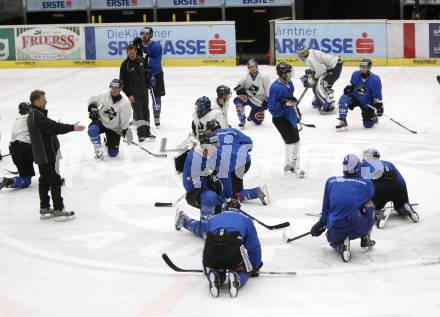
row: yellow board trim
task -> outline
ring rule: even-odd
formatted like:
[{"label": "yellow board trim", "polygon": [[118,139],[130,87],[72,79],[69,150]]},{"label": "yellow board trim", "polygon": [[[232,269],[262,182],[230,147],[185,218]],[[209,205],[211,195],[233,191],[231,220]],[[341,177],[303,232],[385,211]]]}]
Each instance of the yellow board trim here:
[{"label": "yellow board trim", "polygon": [[389,58],[388,61],[388,66],[439,66],[440,64],[440,59],[432,58],[421,58],[407,59],[393,58]]},{"label": "yellow board trim", "polygon": [[[18,61],[0,61],[0,68],[38,68],[55,67],[59,68],[70,67],[119,67],[123,60],[119,60],[40,60]],[[224,59],[163,59],[163,66],[236,66],[236,58],[226,58]]]}]

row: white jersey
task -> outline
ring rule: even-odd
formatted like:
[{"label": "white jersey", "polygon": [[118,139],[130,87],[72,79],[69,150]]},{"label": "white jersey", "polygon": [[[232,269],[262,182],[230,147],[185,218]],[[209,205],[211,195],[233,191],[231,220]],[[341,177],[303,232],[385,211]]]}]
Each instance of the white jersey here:
[{"label": "white jersey", "polygon": [[206,131],[206,123],[212,120],[217,120],[219,123],[222,129],[224,128],[228,128],[229,126],[227,123],[223,114],[220,110],[211,110],[206,114],[200,118],[197,117],[197,113],[193,113],[193,123],[195,127],[196,131],[196,136],[202,131]]},{"label": "white jersey", "polygon": [[120,93],[122,97],[118,102],[114,103],[111,96],[110,90],[104,92],[89,98],[88,104],[92,103],[96,103],[99,108],[99,120],[102,122],[103,126],[109,129],[119,129],[123,130],[129,127],[130,122],[132,115],[132,109],[131,104],[127,96],[121,91]]},{"label": "white jersey", "polygon": [[245,88],[247,95],[251,96],[258,100],[262,102],[268,99],[268,97],[270,86],[270,78],[261,74],[259,71],[256,76],[254,80],[249,72],[246,77],[245,77],[239,81],[238,85]]},{"label": "white jersey", "polygon": [[11,142],[18,141],[31,144],[28,128],[27,123],[28,114],[24,114],[26,115],[19,115],[16,119],[13,125],[12,136],[12,138]]},{"label": "white jersey", "polygon": [[228,117],[229,101],[224,101],[224,103],[223,105],[219,105],[217,96],[210,99],[212,101],[211,105],[211,109],[220,111],[223,113],[226,124],[229,126],[228,121]]},{"label": "white jersey", "polygon": [[315,79],[319,79],[323,75],[327,73],[327,71],[333,69],[336,65],[338,61],[339,57],[335,55],[325,53],[319,50],[309,49],[309,55],[305,61],[306,65],[315,73],[314,76]]}]

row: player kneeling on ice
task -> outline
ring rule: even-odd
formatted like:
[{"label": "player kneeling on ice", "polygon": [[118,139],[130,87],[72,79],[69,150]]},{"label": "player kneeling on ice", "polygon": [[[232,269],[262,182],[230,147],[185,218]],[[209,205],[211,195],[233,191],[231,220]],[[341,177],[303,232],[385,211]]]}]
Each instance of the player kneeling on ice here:
[{"label": "player kneeling on ice", "polygon": [[312,88],[314,94],[314,98],[312,103],[313,107],[318,108],[321,114],[331,113],[335,108],[335,103],[334,92],[332,88],[334,84],[341,75],[343,61],[338,56],[325,53],[320,50],[300,48],[297,53],[298,57],[307,65],[308,69],[305,70],[305,75],[300,78],[305,88]]},{"label": "player kneeling on ice", "polygon": [[217,162],[216,167],[219,172],[219,177],[225,188],[225,196],[229,198],[237,198],[240,202],[259,198],[263,205],[269,204],[269,197],[266,185],[249,189],[244,189],[243,184],[243,179],[245,174],[249,169],[251,165],[251,159],[250,152],[253,146],[252,139],[237,129],[231,128],[224,128],[223,130],[217,120],[211,120],[206,125],[206,130],[216,134],[218,138],[217,155]]},{"label": "player kneeling on ice", "polygon": [[285,144],[285,161],[284,172],[288,173],[289,172],[295,173],[299,178],[303,178],[306,172],[300,168],[300,159],[299,155],[300,143],[298,124],[301,118],[299,116],[301,115],[296,105],[297,100],[293,95],[294,91],[294,87],[291,80],[293,71],[291,66],[285,62],[281,62],[275,67],[279,78],[273,82],[270,88],[268,106],[269,110],[272,115],[272,121],[282,137]]},{"label": "player kneeling on ice", "polygon": [[246,115],[245,106],[249,106],[251,108],[247,121],[252,121],[257,125],[261,125],[265,117],[265,111],[267,108],[267,102],[270,84],[270,79],[258,71],[258,62],[254,59],[250,59],[247,63],[248,71],[249,71],[246,77],[242,78],[234,89],[237,95],[233,101],[236,106],[236,109],[239,121],[239,127],[243,129],[246,123]]},{"label": "player kneeling on ice", "polygon": [[223,186],[217,175],[215,167],[216,159],[216,148],[218,140],[217,136],[211,132],[200,132],[199,137],[200,144],[193,149],[187,152],[182,175],[183,181],[183,185],[186,191],[186,200],[188,204],[200,210],[200,221],[189,218],[182,210],[177,209],[176,214],[175,229],[179,230],[183,227],[188,230],[201,237],[206,230],[207,220],[221,210],[222,202],[224,201],[223,192]]},{"label": "player kneeling on ice", "polygon": [[261,258],[261,246],[253,221],[249,218],[239,213],[241,206],[237,200],[233,199],[223,203],[223,212],[210,218],[207,223],[206,228],[206,238],[203,253],[203,263],[204,271],[208,279],[210,292],[213,297],[218,297],[220,288],[228,279],[229,291],[231,297],[237,297],[239,288],[245,285],[249,277],[257,277],[263,264]]},{"label": "player kneeling on ice", "polygon": [[375,209],[372,200],[374,193],[374,187],[371,181],[363,178],[359,175],[360,169],[360,161],[358,157],[352,153],[344,157],[343,164],[344,177],[332,177],[327,180],[325,186],[321,218],[311,229],[311,235],[316,237],[319,236],[327,229],[327,239],[330,245],[342,255],[342,259],[347,263],[350,259],[351,255],[350,246],[350,241],[361,237],[361,247],[366,250],[375,245],[375,241],[370,239],[370,234],[374,221],[374,217]]},{"label": "player kneeling on ice", "polygon": [[360,70],[353,72],[349,85],[344,88],[344,93],[339,100],[339,118],[340,122],[336,127],[336,129],[342,129],[348,126],[346,118],[348,113],[348,109],[352,110],[358,106],[361,108],[363,121],[363,126],[366,128],[372,128],[376,122],[378,124],[378,117],[382,116],[384,111],[382,100],[382,84],[379,76],[371,72],[372,62],[368,59],[363,59],[360,63]]},{"label": "player kneeling on ice", "polygon": [[115,158],[119,152],[119,145],[121,136],[125,138],[128,145],[133,141],[133,136],[129,127],[132,114],[132,109],[131,104],[127,96],[121,91],[123,83],[118,79],[113,79],[110,83],[109,90],[89,98],[88,103],[88,107],[89,117],[92,121],[88,128],[88,134],[94,147],[96,158],[103,159],[103,152],[100,134],[105,133],[106,137],[106,145],[108,149],[108,155]]},{"label": "player kneeling on ice", "polygon": [[222,112],[226,125],[229,126],[228,119],[229,100],[231,96],[231,89],[227,86],[223,85],[219,85],[216,89],[216,95],[217,96],[212,99],[213,101],[210,107],[214,110],[218,110]]},{"label": "player kneeling on ice", "polygon": [[226,128],[229,127],[223,114],[222,111],[215,109],[211,109],[211,102],[209,98],[205,96],[202,96],[197,99],[195,103],[195,112],[193,115],[192,127],[193,135],[197,138],[200,132],[206,131],[206,126],[207,122],[213,120],[217,120],[222,128]]},{"label": "player kneeling on ice", "polygon": [[9,188],[25,188],[30,186],[32,177],[36,175],[33,166],[33,159],[32,148],[30,142],[30,138],[27,124],[27,120],[30,110],[31,104],[27,102],[21,102],[18,107],[20,115],[16,119],[13,126],[12,139],[9,148],[13,161],[17,168],[19,176],[17,176],[12,178],[0,177],[0,189],[4,187]]},{"label": "player kneeling on ice", "polygon": [[409,202],[407,187],[404,179],[396,167],[391,162],[380,160],[380,152],[376,149],[368,149],[363,152],[363,160],[361,164],[361,174],[364,178],[372,180],[375,188],[375,193],[373,199],[377,211],[376,224],[377,228],[383,228],[389,217],[392,210],[391,208],[384,208],[387,202],[392,201],[394,208],[399,215],[409,217],[412,221],[416,223],[419,221],[419,217],[417,213]]}]

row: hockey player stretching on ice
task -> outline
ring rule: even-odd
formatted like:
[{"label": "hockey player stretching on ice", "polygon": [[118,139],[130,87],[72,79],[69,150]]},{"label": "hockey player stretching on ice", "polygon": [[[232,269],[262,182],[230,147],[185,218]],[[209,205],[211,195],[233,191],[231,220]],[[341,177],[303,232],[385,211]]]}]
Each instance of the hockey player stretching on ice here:
[{"label": "hockey player stretching on ice", "polygon": [[382,116],[384,110],[382,100],[382,86],[379,76],[371,72],[372,62],[368,59],[363,59],[360,63],[360,70],[353,72],[349,85],[344,88],[344,93],[339,100],[339,118],[340,122],[336,127],[336,129],[341,129],[347,127],[347,120],[346,120],[348,109],[352,110],[358,106],[361,108],[363,121],[363,126],[366,128],[372,128],[378,121],[378,117]]},{"label": "hockey player stretching on ice", "polygon": [[276,66],[276,70],[279,78],[273,82],[270,88],[268,106],[269,110],[272,115],[272,121],[282,137],[285,144],[285,162],[284,171],[294,173],[300,178],[304,177],[305,173],[300,167],[299,148],[300,150],[300,140],[297,122],[298,124],[297,110],[296,106],[297,100],[293,95],[294,91],[294,87],[291,80],[292,76],[292,67],[283,61]]},{"label": "hockey player stretching on ice", "polygon": [[363,152],[363,157],[361,173],[362,177],[372,180],[375,188],[375,193],[373,199],[377,212],[377,217],[376,224],[378,228],[383,228],[392,210],[391,208],[384,208],[387,202],[392,201],[394,208],[398,214],[409,217],[413,222],[417,223],[420,220],[418,215],[409,202],[407,187],[404,179],[396,167],[391,162],[380,160],[380,152],[376,149],[368,149]]},{"label": "hockey player stretching on ice", "polygon": [[210,100],[207,96],[202,96],[197,99],[195,103],[195,113],[193,114],[192,129],[194,136],[198,137],[199,133],[206,130],[206,126],[207,122],[213,120],[217,120],[222,128],[226,128],[229,127],[223,114],[221,110],[212,109]]},{"label": "hockey player stretching on ice", "polygon": [[371,181],[364,179],[359,175],[360,167],[360,161],[358,157],[352,153],[344,157],[343,164],[344,177],[332,177],[327,180],[325,186],[321,218],[311,229],[311,235],[316,237],[319,236],[327,229],[327,239],[330,245],[342,255],[342,259],[347,263],[350,259],[351,255],[350,246],[350,240],[361,238],[361,247],[367,250],[375,244],[375,241],[370,240],[370,234],[374,221],[374,214],[375,210],[374,205],[371,200],[374,194],[374,187]]},{"label": "hockey player stretching on ice", "polygon": [[21,102],[18,107],[19,113],[20,114],[16,119],[13,126],[12,139],[9,148],[13,161],[18,170],[19,176],[11,178],[0,178],[0,189],[4,187],[11,188],[25,188],[30,186],[32,177],[36,175],[33,166],[33,159],[32,148],[30,142],[30,138],[27,124],[27,120],[31,105],[29,102]]},{"label": "hockey player stretching on ice", "polygon": [[208,279],[210,292],[213,297],[219,297],[219,290],[226,280],[228,280],[230,297],[236,297],[238,293],[239,288],[244,286],[250,277],[257,277],[263,264],[261,258],[261,246],[253,221],[249,218],[239,213],[240,205],[237,200],[232,199],[223,205],[223,212],[210,218],[207,223],[207,227],[206,238],[203,253],[203,265],[205,273]]},{"label": "hockey player stretching on ice", "polygon": [[218,137],[217,158],[216,168],[219,172],[219,177],[223,184],[224,188],[225,196],[229,198],[235,198],[241,201],[251,200],[259,198],[263,205],[269,204],[269,198],[266,185],[249,189],[243,189],[243,179],[245,174],[249,169],[251,165],[251,157],[249,153],[252,149],[253,145],[251,138],[234,128],[229,128],[221,129],[220,125],[215,119],[208,122],[206,126],[207,130],[215,133]]},{"label": "hockey player stretching on ice", "polygon": [[236,109],[239,121],[239,127],[244,128],[246,121],[245,105],[251,108],[247,121],[253,121],[256,125],[260,125],[264,119],[264,112],[267,108],[267,100],[269,91],[270,81],[269,77],[265,76],[259,72],[257,61],[251,58],[247,63],[247,66],[249,71],[245,78],[240,80],[238,84],[234,89],[236,92],[237,96],[233,101],[236,106]]},{"label": "hockey player stretching on ice", "polygon": [[335,108],[335,101],[332,87],[341,74],[343,61],[335,55],[325,53],[319,50],[300,48],[297,53],[299,58],[304,62],[305,62],[308,68],[305,72],[305,75],[300,78],[303,83],[305,88],[312,88],[314,95],[314,99],[312,103],[314,107],[319,109],[322,114],[332,112]]},{"label": "hockey player stretching on ice", "polygon": [[119,152],[120,138],[122,134],[128,144],[134,139],[129,126],[132,115],[132,109],[130,101],[125,94],[121,91],[123,83],[118,79],[113,79],[110,83],[109,90],[89,98],[88,103],[88,107],[89,117],[92,121],[88,128],[88,134],[94,147],[96,158],[103,159],[103,152],[100,134],[105,133],[106,137],[106,145],[108,148],[108,155],[115,158]]},{"label": "hockey player stretching on ice", "polygon": [[222,112],[224,116],[224,119],[228,127],[229,126],[228,119],[229,100],[231,96],[231,89],[227,86],[223,85],[219,85],[216,89],[216,97],[210,100],[213,100],[211,107],[214,110],[218,110]]},{"label": "hockey player stretching on ice", "polygon": [[223,185],[217,176],[217,172],[215,168],[216,156],[216,148],[218,140],[217,136],[211,132],[201,132],[199,136],[200,144],[187,153],[184,165],[182,179],[183,177],[183,185],[186,191],[186,200],[188,204],[200,210],[200,221],[189,218],[183,211],[177,209],[176,214],[175,229],[179,230],[183,227],[188,230],[201,237],[204,232],[206,232],[206,227],[208,219],[221,210],[222,203],[224,199],[222,195],[223,191]]}]

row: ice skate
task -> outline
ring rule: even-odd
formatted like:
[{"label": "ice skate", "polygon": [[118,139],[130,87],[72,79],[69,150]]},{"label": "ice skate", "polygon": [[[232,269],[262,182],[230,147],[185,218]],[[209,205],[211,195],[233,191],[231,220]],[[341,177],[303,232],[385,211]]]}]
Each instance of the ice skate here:
[{"label": "ice skate", "polygon": [[340,121],[338,125],[335,127],[337,130],[338,131],[342,131],[346,130],[348,125],[347,126],[347,121],[344,119],[337,119]]},{"label": "ice skate", "polygon": [[270,202],[269,194],[268,193],[267,187],[268,186],[264,185],[257,188],[258,193],[258,197],[263,205],[268,205]]},{"label": "ice skate", "polygon": [[2,189],[4,187],[8,188],[9,186],[13,184],[13,180],[12,178],[0,177],[0,189]]},{"label": "ice skate", "polygon": [[405,213],[414,223],[418,223],[419,222],[419,218],[418,214],[409,203],[405,203],[403,207],[405,211]]},{"label": "ice skate", "polygon": [[102,160],[104,159],[104,153],[102,147],[103,146],[98,146],[94,148],[95,152],[95,158]]},{"label": "ice skate", "polygon": [[378,211],[377,215],[376,224],[377,228],[382,229],[387,221],[389,217],[391,212],[391,208],[386,208],[379,211]]},{"label": "ice skate", "polygon": [[363,236],[362,235],[360,244],[363,252],[365,252],[369,250],[375,245],[375,241],[370,239],[370,234],[367,234]]},{"label": "ice skate", "polygon": [[341,253],[342,258],[344,262],[349,262],[351,258],[350,244],[350,240],[349,237],[346,237],[339,247],[339,250]]},{"label": "ice skate", "polygon": [[213,297],[219,297],[219,289],[220,287],[219,282],[219,278],[218,273],[214,271],[210,271],[208,275],[209,285],[210,292]]},{"label": "ice skate", "polygon": [[238,125],[238,126],[240,129],[244,129],[245,128],[246,120],[244,119],[242,120],[240,120],[240,121]]},{"label": "ice skate", "polygon": [[59,222],[68,220],[76,218],[73,216],[75,215],[74,211],[68,211],[64,209],[61,210],[53,210],[53,219],[54,217],[55,221],[59,221]]},{"label": "ice skate", "polygon": [[160,118],[158,117],[154,117],[154,123],[156,127],[159,127],[160,125]]},{"label": "ice skate", "polygon": [[53,209],[51,208],[40,208],[40,219],[48,219],[53,218]]},{"label": "ice skate", "polygon": [[228,272],[227,276],[228,278],[229,292],[231,297],[233,298],[237,297],[239,288],[240,286],[240,278],[238,273],[234,272]]},{"label": "ice skate", "polygon": [[184,211],[183,211],[178,208],[177,207],[175,218],[175,229],[178,231],[180,231],[183,225],[185,218],[187,218],[187,216]]}]

